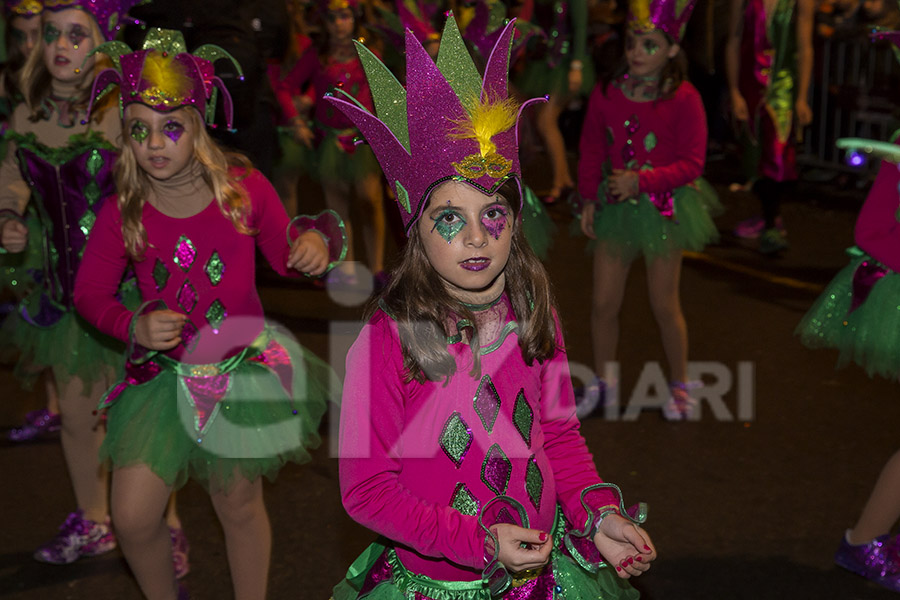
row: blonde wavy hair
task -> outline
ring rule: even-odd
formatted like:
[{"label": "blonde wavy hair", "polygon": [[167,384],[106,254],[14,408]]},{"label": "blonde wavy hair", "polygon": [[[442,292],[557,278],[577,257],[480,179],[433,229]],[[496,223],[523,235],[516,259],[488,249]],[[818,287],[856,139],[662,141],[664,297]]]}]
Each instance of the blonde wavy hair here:
[{"label": "blonde wavy hair", "polygon": [[[254,236],[258,231],[245,223],[250,214],[250,204],[244,188],[240,183],[253,169],[249,160],[242,154],[223,150],[208,133],[203,118],[197,110],[190,107],[182,107],[189,113],[193,132],[193,156],[200,166],[202,179],[212,189],[222,214],[231,220],[238,233]],[[134,260],[138,261],[143,259],[147,241],[147,234],[141,219],[144,205],[150,193],[151,178],[139,165],[130,144],[125,141],[115,167],[116,186],[118,191],[117,202],[122,218],[122,232],[127,253]],[[228,171],[233,167],[239,167],[242,173],[237,177]]]},{"label": "blonde wavy hair", "polygon": [[[52,78],[44,62],[44,51],[45,45],[43,32],[44,18],[49,12],[43,11],[40,41],[32,50],[26,60],[21,72],[20,81],[23,96],[30,113],[30,121],[36,121],[47,118],[43,101],[50,95]],[[72,105],[75,109],[86,111],[90,98],[93,82],[99,72],[114,65],[109,58],[101,54],[94,54],[94,67],[88,72],[82,73],[82,79],[78,86],[78,94]],[[117,93],[109,93],[99,102],[94,104],[91,114],[91,121],[99,123],[105,111],[116,104]],[[99,29],[95,19],[88,13],[91,36],[94,48],[106,41]],[[66,10],[82,10],[76,8]]]}]

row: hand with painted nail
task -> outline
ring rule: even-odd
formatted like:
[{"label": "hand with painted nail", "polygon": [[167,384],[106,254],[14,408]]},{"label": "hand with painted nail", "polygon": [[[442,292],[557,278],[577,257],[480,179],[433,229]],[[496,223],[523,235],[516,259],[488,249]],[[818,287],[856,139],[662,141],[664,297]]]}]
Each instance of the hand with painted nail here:
[{"label": "hand with painted nail", "polygon": [[327,268],[329,263],[328,249],[322,236],[315,231],[306,231],[297,237],[293,242],[287,262],[287,267],[314,276],[322,275]]},{"label": "hand with painted nail", "polygon": [[[491,527],[491,530],[497,538],[499,546],[499,560],[510,573],[516,573],[524,570],[540,568],[548,563],[552,546],[552,536],[546,532],[534,529],[527,529],[509,524],[498,524]],[[489,556],[493,554],[493,548],[487,548]]]},{"label": "hand with painted nail", "polygon": [[619,577],[628,579],[632,576],[639,576],[650,568],[650,563],[656,559],[657,555],[649,536],[645,530],[617,514],[613,514],[604,518],[597,533],[594,537],[595,546],[607,562],[616,569],[616,573]]},{"label": "hand with painted nail", "polygon": [[140,345],[152,350],[163,351],[172,349],[182,341],[181,336],[182,329],[187,319],[186,315],[166,309],[149,312],[138,317],[134,330],[135,340]]}]

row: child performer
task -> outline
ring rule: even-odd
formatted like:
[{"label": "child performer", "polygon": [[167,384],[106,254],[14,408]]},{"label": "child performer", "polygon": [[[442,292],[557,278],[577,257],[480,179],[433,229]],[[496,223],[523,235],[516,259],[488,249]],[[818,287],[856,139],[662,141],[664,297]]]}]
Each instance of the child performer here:
[{"label": "child performer", "polygon": [[[147,598],[175,597],[176,591],[163,515],[168,495],[190,477],[206,486],[224,530],[236,599],[265,597],[271,535],[262,495],[261,474],[272,478],[286,461],[304,462],[310,457],[304,447],[318,443],[317,426],[323,409],[328,368],[281,332],[266,326],[254,282],[256,247],[282,275],[294,270],[317,276],[325,273],[345,250],[342,226],[336,215],[327,211],[317,218],[299,217],[289,230],[289,220],[271,184],[245,161],[219,150],[204,126],[203,114],[212,119],[216,86],[224,96],[230,129],[230,98],[207,58],[230,57],[220,48],[207,45],[188,55],[180,32],[152,29],[142,50],[116,58],[121,71],[110,69],[98,75],[95,91],[114,83],[120,86],[126,139],[116,169],[118,198],[108,201],[100,213],[76,284],[75,301],[79,311],[102,331],[132,345],[125,379],[107,393],[103,405],[108,411],[108,433],[100,454],[112,463],[112,512],[122,550]],[[145,302],[138,311],[130,311],[115,298],[116,283],[130,263]]]},{"label": "child performer", "polygon": [[69,563],[81,557],[99,555],[116,547],[108,522],[107,477],[96,456],[104,433],[93,410],[109,382],[121,351],[114,340],[101,335],[76,315],[71,297],[84,246],[105,197],[113,191],[112,168],[121,127],[113,111],[100,107],[89,120],[84,119],[92,80],[100,67],[89,53],[97,45],[115,36],[121,15],[133,2],[128,0],[71,0],[44,6],[40,46],[30,54],[22,70],[20,82],[24,101],[15,108],[10,120],[9,145],[0,170],[0,244],[9,252],[23,252],[30,240],[22,215],[30,199],[38,215],[43,258],[41,285],[22,302],[9,336],[22,354],[16,373],[30,378],[49,368],[58,387],[62,446],[77,505],[51,541],[37,550],[34,557],[46,563]]},{"label": "child performer", "polygon": [[[372,110],[371,97],[361,64],[354,49],[354,39],[359,38],[361,29],[359,4],[357,0],[319,0],[318,13],[323,21],[326,35],[312,51],[318,52],[319,68],[313,80],[313,90],[315,102],[313,117],[318,177],[322,184],[327,207],[337,212],[344,219],[349,239],[347,261],[336,270],[334,275],[340,283],[355,285],[357,276],[352,264],[354,243],[353,234],[361,229],[369,267],[376,276],[376,284],[380,286],[384,281],[384,261],[386,225],[381,174],[370,148],[353,144],[359,132],[331,105],[319,101],[325,94],[337,89],[350,93]],[[364,218],[354,221],[362,226],[350,228],[350,201],[353,193],[363,204]]]},{"label": "child performer", "polygon": [[[900,317],[897,310],[897,299],[900,295],[900,224],[896,215],[900,197],[900,146],[896,145],[898,130],[892,144],[855,140],[846,142],[867,149],[884,160],[860,212],[855,229],[856,247],[851,250],[852,259],[849,265],[839,272],[799,324],[796,331],[804,345],[811,348],[835,348],[839,349],[838,368],[853,362],[866,369],[869,375],[879,375],[896,381],[900,376]],[[900,564],[897,560],[900,538],[890,533],[900,516],[900,452],[896,452],[886,463],[862,512],[853,528],[847,530],[835,555],[835,563],[895,592],[900,592]],[[885,37],[900,45],[900,31],[875,34]]]},{"label": "child performer", "polygon": [[[678,43],[695,3],[672,0],[632,0],[629,11],[624,64],[612,81],[597,86],[591,95],[580,140],[579,193],[586,203],[581,210],[581,229],[594,243],[591,333],[597,374],[605,373],[606,363],[615,359],[619,330],[618,317],[631,264],[642,253],[646,260],[650,303],[660,330],[670,372],[670,399],[662,409],[668,419],[689,418],[695,403],[687,390],[687,331],[679,300],[679,284],[683,249],[698,250],[718,236],[707,208],[718,204],[711,186],[699,179],[704,169],[707,135],[705,112],[698,91],[686,80],[685,60]],[[587,387],[579,404],[579,415],[590,413],[613,382],[598,377]]]},{"label": "child performer", "polygon": [[814,0],[731,0],[730,32],[726,47],[725,65],[734,118],[741,124],[747,174],[760,201],[763,215],[740,222],[734,231],[737,236],[747,238],[759,238],[759,251],[765,254],[776,254],[788,248],[786,233],[780,215],[780,204],[787,185],[797,179],[795,140],[803,128],[812,121],[812,113],[807,100],[813,62],[812,34],[815,6]]},{"label": "child performer", "polygon": [[409,239],[401,260],[370,319],[348,355],[340,430],[340,479],[344,505],[353,519],[383,536],[353,566],[335,590],[334,599],[410,597],[436,599],[631,597],[636,594],[625,579],[645,572],[656,555],[646,532],[630,520],[613,485],[602,483],[578,429],[563,340],[549,287],[548,275],[523,238],[520,220],[522,198],[517,133],[520,108],[507,94],[507,69],[513,22],[505,28],[481,78],[461,38],[454,18],[447,18],[436,65],[410,31],[406,37],[407,89],[359,44],[375,97],[378,118],[358,105],[336,97],[326,98],[353,120],[375,152],[395,193]]}]

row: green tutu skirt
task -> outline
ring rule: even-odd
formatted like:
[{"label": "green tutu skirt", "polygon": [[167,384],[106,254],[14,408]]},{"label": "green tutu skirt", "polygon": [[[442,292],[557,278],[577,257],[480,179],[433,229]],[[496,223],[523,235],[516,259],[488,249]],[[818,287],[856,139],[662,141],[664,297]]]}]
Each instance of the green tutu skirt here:
[{"label": "green tutu skirt", "polygon": [[124,379],[110,390],[100,406],[107,409],[107,432],[99,457],[112,469],[145,464],[168,485],[177,489],[193,478],[211,493],[228,492],[239,477],[251,481],[261,476],[273,479],[287,462],[304,463],[310,460],[309,450],[321,444],[318,428],[331,394],[339,395],[339,385],[331,368],[284,333],[269,328],[260,337],[265,343],[218,365],[187,365],[159,355],[140,365],[128,364]]},{"label": "green tutu skirt", "polygon": [[0,298],[6,292],[13,298],[20,300],[28,294],[36,285],[34,278],[34,273],[39,272],[43,267],[42,235],[40,226],[34,207],[29,203],[25,216],[25,223],[29,231],[27,245],[25,251],[18,253],[12,253],[0,254]]},{"label": "green tutu skirt", "polygon": [[316,162],[315,151],[296,141],[288,128],[279,128],[279,133],[278,137],[281,153],[280,159],[275,166],[275,170],[276,176],[287,173],[294,174],[306,173],[307,174],[314,174]]},{"label": "green tutu skirt", "polygon": [[341,135],[335,131],[328,131],[317,147],[315,153],[314,173],[319,181],[326,182],[330,181],[355,184],[373,173],[381,173],[380,167],[370,146],[363,144],[353,146],[347,135]]},{"label": "green tutu skirt", "polygon": [[522,217],[522,225],[524,236],[537,256],[542,260],[546,260],[556,232],[556,226],[543,204],[530,187],[524,186],[524,193]]},{"label": "green tutu skirt", "polygon": [[518,574],[512,575],[512,586],[500,596],[492,596],[488,584],[482,580],[468,581],[442,581],[409,572],[399,559],[390,542],[383,539],[369,546],[350,567],[346,577],[333,590],[333,600],[405,600],[413,598],[419,600],[541,600],[635,600],[641,595],[624,579],[619,578],[612,567],[601,563],[598,569],[596,564],[589,570],[579,565],[562,542],[569,525],[558,516],[553,531],[555,543],[548,566],[524,576]]},{"label": "green tutu skirt", "polygon": [[528,60],[520,72],[514,76],[514,84],[516,88],[524,98],[529,98],[553,95],[561,97],[576,96],[586,96],[590,94],[595,84],[595,70],[591,59],[587,57],[583,60],[582,77],[582,83],[580,89],[573,93],[569,89],[569,60],[564,60],[553,67],[547,60]]},{"label": "green tutu skirt", "polygon": [[[645,195],[633,200],[613,204],[601,203],[595,212],[594,231],[597,239],[589,244],[592,250],[601,244],[614,255],[631,260],[642,254],[648,260],[670,256],[683,250],[701,251],[707,244],[716,242],[720,236],[712,218],[723,210],[712,186],[701,177],[692,184],[676,188],[673,192],[674,218],[665,218]],[[605,185],[601,185],[600,197],[605,199]],[[577,221],[572,227],[579,229]]]},{"label": "green tutu skirt", "polygon": [[854,296],[853,285],[854,276],[864,261],[874,262],[872,258],[852,248],[853,260],[836,275],[803,318],[795,331],[805,346],[812,349],[823,348],[836,348],[839,352],[837,367],[841,368],[852,362],[864,368],[870,376],[877,374],[889,379],[897,379],[900,374],[900,311],[897,306],[900,295],[900,274],[887,269],[884,275],[872,287],[864,301],[854,310],[850,311]]}]

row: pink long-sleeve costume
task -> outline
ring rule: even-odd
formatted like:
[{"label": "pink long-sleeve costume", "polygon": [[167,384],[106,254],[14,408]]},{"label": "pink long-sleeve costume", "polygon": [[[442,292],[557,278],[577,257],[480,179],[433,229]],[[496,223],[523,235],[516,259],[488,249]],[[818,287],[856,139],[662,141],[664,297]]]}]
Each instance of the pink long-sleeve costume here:
[{"label": "pink long-sleeve costume", "polygon": [[[494,311],[494,340],[483,348],[480,377],[470,376],[472,354],[466,342],[448,344],[458,370],[448,381],[406,382],[397,325],[385,312],[378,312],[367,324],[348,355],[340,431],[340,481],[344,506],[353,519],[393,541],[399,558],[409,571],[440,580],[469,581],[478,580],[485,565],[485,531],[480,527],[478,515],[487,502],[498,495],[508,495],[525,507],[531,527],[551,532],[558,503],[569,522],[581,529],[588,516],[580,502],[583,489],[601,482],[579,430],[565,351],[560,349],[551,360],[526,365],[519,348],[513,312],[505,296],[488,311]],[[593,510],[619,504],[616,496],[605,489],[584,495]],[[561,334],[556,341],[563,347]]]}]

